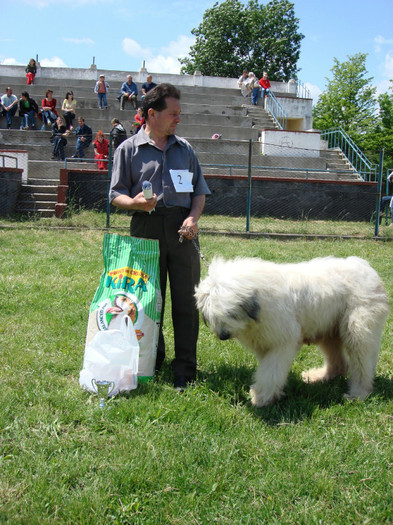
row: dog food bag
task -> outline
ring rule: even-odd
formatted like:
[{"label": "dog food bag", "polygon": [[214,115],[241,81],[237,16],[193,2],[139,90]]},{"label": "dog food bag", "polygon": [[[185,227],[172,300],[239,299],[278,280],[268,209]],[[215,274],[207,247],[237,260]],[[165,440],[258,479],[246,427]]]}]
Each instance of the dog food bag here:
[{"label": "dog food bag", "polygon": [[148,381],[153,378],[155,366],[162,302],[160,287],[159,264],[159,241],[143,239],[115,234],[105,234],[103,244],[104,270],[90,308],[86,341],[86,348],[99,331],[112,330],[120,330],[123,324],[125,315],[132,320],[139,346],[138,382]]}]

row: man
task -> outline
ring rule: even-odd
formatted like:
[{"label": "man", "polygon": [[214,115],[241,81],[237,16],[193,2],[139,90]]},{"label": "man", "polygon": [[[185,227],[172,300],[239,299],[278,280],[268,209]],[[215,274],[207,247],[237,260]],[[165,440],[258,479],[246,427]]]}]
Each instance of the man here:
[{"label": "man", "polygon": [[120,109],[124,111],[125,103],[130,102],[133,106],[134,109],[137,109],[137,100],[138,90],[136,84],[134,83],[131,75],[127,75],[127,81],[123,83],[121,87],[120,102]]},{"label": "man", "polygon": [[78,120],[79,126],[76,128],[75,133],[77,138],[75,154],[71,158],[84,158],[85,155],[84,150],[91,144],[92,140],[92,130],[89,126],[85,124],[85,119],[79,116]]},{"label": "man", "polygon": [[1,106],[3,114],[6,117],[7,129],[10,129],[12,125],[12,118],[15,114],[17,110],[18,104],[18,100],[16,96],[12,92],[12,88],[7,87],[6,92],[1,98]]},{"label": "man", "polygon": [[152,81],[152,76],[150,73],[146,78],[146,82],[142,84],[142,93],[141,100],[143,100],[148,92],[155,87],[156,87],[157,84],[153,82]]},{"label": "man", "polygon": [[[172,364],[175,388],[181,392],[196,376],[196,349],[199,326],[199,317],[194,298],[194,289],[200,278],[200,263],[199,256],[191,240],[198,234],[198,221],[204,208],[205,198],[210,192],[204,179],[196,155],[188,142],[174,134],[177,125],[180,121],[180,91],[170,84],[161,84],[146,94],[143,105],[143,114],[146,122],[139,133],[124,141],[115,152],[110,192],[109,196],[113,205],[132,212],[131,231],[132,236],[159,240],[160,252],[160,279],[163,302],[162,319],[164,311],[167,275],[170,281],[175,347],[175,358]],[[165,345],[161,326],[158,345],[156,369],[159,369],[165,356]],[[146,201],[142,190],[142,181],[151,181],[154,196]],[[185,240],[179,243],[179,234]]]},{"label": "man", "polygon": [[248,72],[247,70],[243,70],[243,72],[238,81],[238,85],[241,91],[241,93],[245,98],[249,96],[248,83],[249,81]]},{"label": "man", "polygon": [[116,150],[119,145],[127,138],[127,133],[124,127],[120,121],[116,118],[113,118],[111,122],[112,128],[111,134],[113,147],[113,150]]},{"label": "man", "polygon": [[19,115],[21,118],[21,129],[28,130],[30,125],[32,129],[36,129],[35,122],[35,116],[38,112],[38,106],[34,99],[30,98],[29,93],[25,91],[21,93],[21,98],[19,102]]}]

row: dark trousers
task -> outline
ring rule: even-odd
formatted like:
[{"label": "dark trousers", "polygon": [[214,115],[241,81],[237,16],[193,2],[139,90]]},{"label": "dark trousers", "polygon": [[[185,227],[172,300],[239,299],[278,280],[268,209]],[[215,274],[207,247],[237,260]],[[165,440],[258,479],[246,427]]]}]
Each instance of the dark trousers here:
[{"label": "dark trousers", "polygon": [[194,290],[200,279],[200,263],[199,256],[191,241],[184,239],[183,243],[179,242],[178,230],[189,213],[188,209],[177,207],[173,208],[158,208],[150,214],[146,213],[136,213],[133,217],[131,223],[131,236],[159,240],[160,256],[160,280],[163,303],[160,332],[157,353],[157,364],[161,363],[165,356],[165,343],[162,330],[162,323],[164,316],[165,299],[167,279],[169,277],[171,299],[172,305],[172,321],[174,330],[175,358],[172,363],[172,368],[175,376],[183,375],[190,379],[194,379],[196,374],[196,351],[199,328],[199,315],[195,305]]}]

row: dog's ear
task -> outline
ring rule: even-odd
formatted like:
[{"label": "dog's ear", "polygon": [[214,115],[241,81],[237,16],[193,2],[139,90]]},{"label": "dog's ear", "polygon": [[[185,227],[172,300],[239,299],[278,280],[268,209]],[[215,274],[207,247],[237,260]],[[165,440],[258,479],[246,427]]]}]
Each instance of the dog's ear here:
[{"label": "dog's ear", "polygon": [[255,321],[257,321],[260,310],[260,306],[256,294],[255,294],[249,298],[241,304],[241,308],[244,310],[248,317],[249,317]]}]

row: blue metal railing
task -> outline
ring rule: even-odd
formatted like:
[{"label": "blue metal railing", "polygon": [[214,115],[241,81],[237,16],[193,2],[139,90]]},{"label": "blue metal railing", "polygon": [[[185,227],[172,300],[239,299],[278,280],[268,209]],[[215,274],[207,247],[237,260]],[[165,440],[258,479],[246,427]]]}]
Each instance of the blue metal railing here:
[{"label": "blue metal railing", "polygon": [[297,80],[296,81],[296,97],[301,98],[305,98],[310,99],[312,98],[310,90],[307,88],[305,86],[301,81]]},{"label": "blue metal railing", "polygon": [[327,141],[328,145],[328,149],[340,149],[350,165],[361,177],[365,181],[376,181],[378,177],[378,165],[371,162],[358,147],[350,137],[340,127],[335,129],[323,130],[321,133],[321,139]]},{"label": "blue metal railing", "polygon": [[273,119],[281,130],[287,129],[287,116],[284,110],[273,93],[269,89],[268,96],[266,102],[265,109],[269,112]]}]

